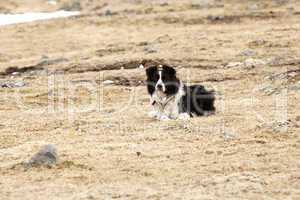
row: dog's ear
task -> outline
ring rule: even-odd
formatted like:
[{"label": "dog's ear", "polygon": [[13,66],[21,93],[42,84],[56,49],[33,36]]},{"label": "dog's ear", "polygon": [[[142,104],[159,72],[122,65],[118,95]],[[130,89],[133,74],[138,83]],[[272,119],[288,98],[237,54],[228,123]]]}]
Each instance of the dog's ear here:
[{"label": "dog's ear", "polygon": [[152,67],[148,67],[146,70],[146,74],[148,79],[151,77],[152,77],[156,70],[156,66],[150,66]]},{"label": "dog's ear", "polygon": [[176,76],[176,70],[172,67],[167,65],[163,65],[164,70],[166,70],[167,74],[169,74],[171,76]]}]

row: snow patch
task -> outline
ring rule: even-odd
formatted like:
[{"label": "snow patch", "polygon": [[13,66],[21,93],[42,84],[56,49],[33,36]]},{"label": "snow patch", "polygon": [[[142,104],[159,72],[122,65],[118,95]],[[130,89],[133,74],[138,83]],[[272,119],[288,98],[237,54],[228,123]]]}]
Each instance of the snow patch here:
[{"label": "snow patch", "polygon": [[39,20],[46,20],[50,19],[67,17],[79,15],[81,13],[78,11],[68,11],[60,10],[62,11],[58,11],[49,13],[42,12],[34,13],[14,14],[0,14],[0,26],[8,25],[12,24],[28,22],[31,22]]}]

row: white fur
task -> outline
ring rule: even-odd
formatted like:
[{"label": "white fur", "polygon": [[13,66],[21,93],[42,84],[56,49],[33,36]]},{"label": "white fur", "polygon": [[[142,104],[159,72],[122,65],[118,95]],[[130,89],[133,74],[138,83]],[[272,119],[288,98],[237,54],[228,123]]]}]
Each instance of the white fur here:
[{"label": "white fur", "polygon": [[166,90],[165,84],[163,83],[162,78],[162,71],[161,70],[157,71],[159,72],[159,79],[156,84],[156,88],[155,86],[156,90],[158,90],[158,85],[162,85],[162,89],[164,93]]},{"label": "white fur", "polygon": [[175,95],[175,96],[168,97],[162,92],[158,90],[155,91],[151,97],[150,101],[153,106],[153,111],[150,112],[149,115],[156,119],[163,120],[178,119],[185,120],[190,118],[189,114],[187,113],[179,113],[179,104],[180,100],[185,94],[184,90],[184,86],[182,82],[180,82],[180,85],[179,90]]}]

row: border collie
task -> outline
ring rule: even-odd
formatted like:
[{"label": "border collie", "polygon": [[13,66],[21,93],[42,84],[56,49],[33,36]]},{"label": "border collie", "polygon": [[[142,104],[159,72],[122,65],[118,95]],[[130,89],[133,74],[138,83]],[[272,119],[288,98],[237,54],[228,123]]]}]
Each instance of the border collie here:
[{"label": "border collie", "polygon": [[[153,64],[146,67],[146,74],[147,78],[146,83],[148,92],[150,96],[150,101],[153,108],[153,111],[149,113],[150,116],[160,120],[179,119],[187,119],[191,117],[198,116],[213,114],[215,111],[214,103],[215,99],[214,92],[206,90],[203,85],[195,85],[187,86],[180,81],[176,76],[176,72],[174,68],[164,64]],[[143,67],[143,64],[140,66]]]}]

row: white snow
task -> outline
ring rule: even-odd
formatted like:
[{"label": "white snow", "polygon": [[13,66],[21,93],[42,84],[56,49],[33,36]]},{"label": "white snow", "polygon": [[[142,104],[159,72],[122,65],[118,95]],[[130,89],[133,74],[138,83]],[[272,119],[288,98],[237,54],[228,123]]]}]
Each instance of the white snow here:
[{"label": "white snow", "polygon": [[68,11],[60,10],[62,11],[58,11],[49,13],[41,12],[34,13],[14,14],[0,14],[0,26],[19,23],[30,22],[40,20],[45,20],[57,18],[67,17],[79,15],[81,13],[78,11]]},{"label": "white snow", "polygon": [[56,5],[57,3],[57,1],[53,0],[48,0],[48,2],[47,3],[51,5]]}]

